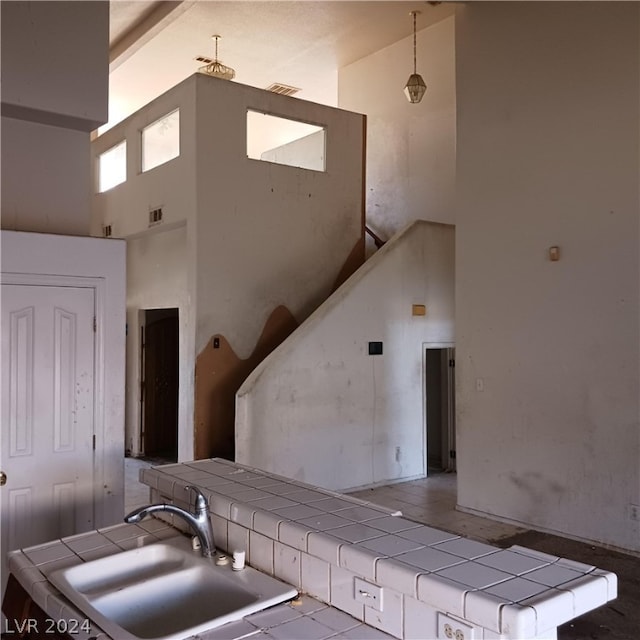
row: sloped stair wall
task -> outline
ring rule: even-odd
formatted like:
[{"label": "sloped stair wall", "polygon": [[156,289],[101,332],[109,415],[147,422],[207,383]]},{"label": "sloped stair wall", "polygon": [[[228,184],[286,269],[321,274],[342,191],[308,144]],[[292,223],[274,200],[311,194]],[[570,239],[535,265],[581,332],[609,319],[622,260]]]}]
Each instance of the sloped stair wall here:
[{"label": "sloped stair wall", "polygon": [[[425,345],[451,346],[454,341],[454,226],[416,221],[395,236],[352,276],[248,376],[236,395],[236,461],[330,489],[341,490],[424,475],[426,468],[423,355]],[[382,355],[369,355],[370,342],[382,343]],[[426,315],[413,315],[413,305],[425,305]]]}]

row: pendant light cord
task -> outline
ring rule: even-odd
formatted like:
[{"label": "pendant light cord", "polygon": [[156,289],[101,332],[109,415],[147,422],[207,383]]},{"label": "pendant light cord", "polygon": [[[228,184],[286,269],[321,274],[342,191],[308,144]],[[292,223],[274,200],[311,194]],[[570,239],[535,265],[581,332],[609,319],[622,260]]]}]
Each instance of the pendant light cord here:
[{"label": "pendant light cord", "polygon": [[416,13],[414,10],[413,15],[413,52],[414,70],[414,74],[418,73],[417,72],[416,53]]}]

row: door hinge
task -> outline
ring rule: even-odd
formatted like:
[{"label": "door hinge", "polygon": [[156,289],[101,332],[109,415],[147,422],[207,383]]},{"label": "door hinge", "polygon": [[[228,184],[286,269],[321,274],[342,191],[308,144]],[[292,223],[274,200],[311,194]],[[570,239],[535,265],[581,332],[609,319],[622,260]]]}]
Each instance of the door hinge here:
[{"label": "door hinge", "polygon": [[449,362],[449,367],[455,367],[455,359],[450,359]]},{"label": "door hinge", "polygon": [[96,436],[97,435],[93,434],[92,439],[92,445],[94,452],[96,449]]},{"label": "door hinge", "polygon": [[449,454],[451,459],[456,459],[456,450],[450,450]]},{"label": "door hinge", "polygon": [[94,316],[93,319],[93,332],[95,333],[97,330],[97,325],[96,316]]}]

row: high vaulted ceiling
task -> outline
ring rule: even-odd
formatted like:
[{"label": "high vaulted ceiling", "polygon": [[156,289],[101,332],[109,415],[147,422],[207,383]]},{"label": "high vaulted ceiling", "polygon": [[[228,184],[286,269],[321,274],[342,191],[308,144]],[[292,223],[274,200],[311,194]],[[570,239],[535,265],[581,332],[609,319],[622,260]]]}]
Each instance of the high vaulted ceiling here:
[{"label": "high vaulted ceiling", "polygon": [[[214,57],[213,34],[220,34],[219,60],[236,70],[236,82],[264,88],[275,82],[301,88],[296,97],[332,105],[337,104],[337,73],[338,69],[410,35],[412,30],[411,10],[421,11],[416,23],[419,30],[453,14],[455,5],[423,1],[315,0],[217,0],[181,1],[111,0],[110,7],[110,126],[119,121],[195,72],[201,64],[194,59],[198,56]],[[407,73],[411,72],[412,60],[407,59]]]}]

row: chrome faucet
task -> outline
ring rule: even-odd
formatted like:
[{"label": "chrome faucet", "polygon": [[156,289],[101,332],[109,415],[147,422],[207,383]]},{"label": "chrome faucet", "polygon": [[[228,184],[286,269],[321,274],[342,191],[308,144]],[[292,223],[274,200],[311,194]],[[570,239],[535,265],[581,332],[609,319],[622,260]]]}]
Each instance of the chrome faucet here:
[{"label": "chrome faucet", "polygon": [[216,553],[213,530],[209,516],[209,512],[207,500],[200,490],[194,486],[186,486],[185,491],[191,490],[195,495],[195,513],[191,513],[175,505],[163,503],[144,506],[133,511],[124,518],[125,522],[130,523],[137,523],[152,513],[164,511],[179,516],[189,524],[196,534],[200,542],[203,557],[212,557]]}]

